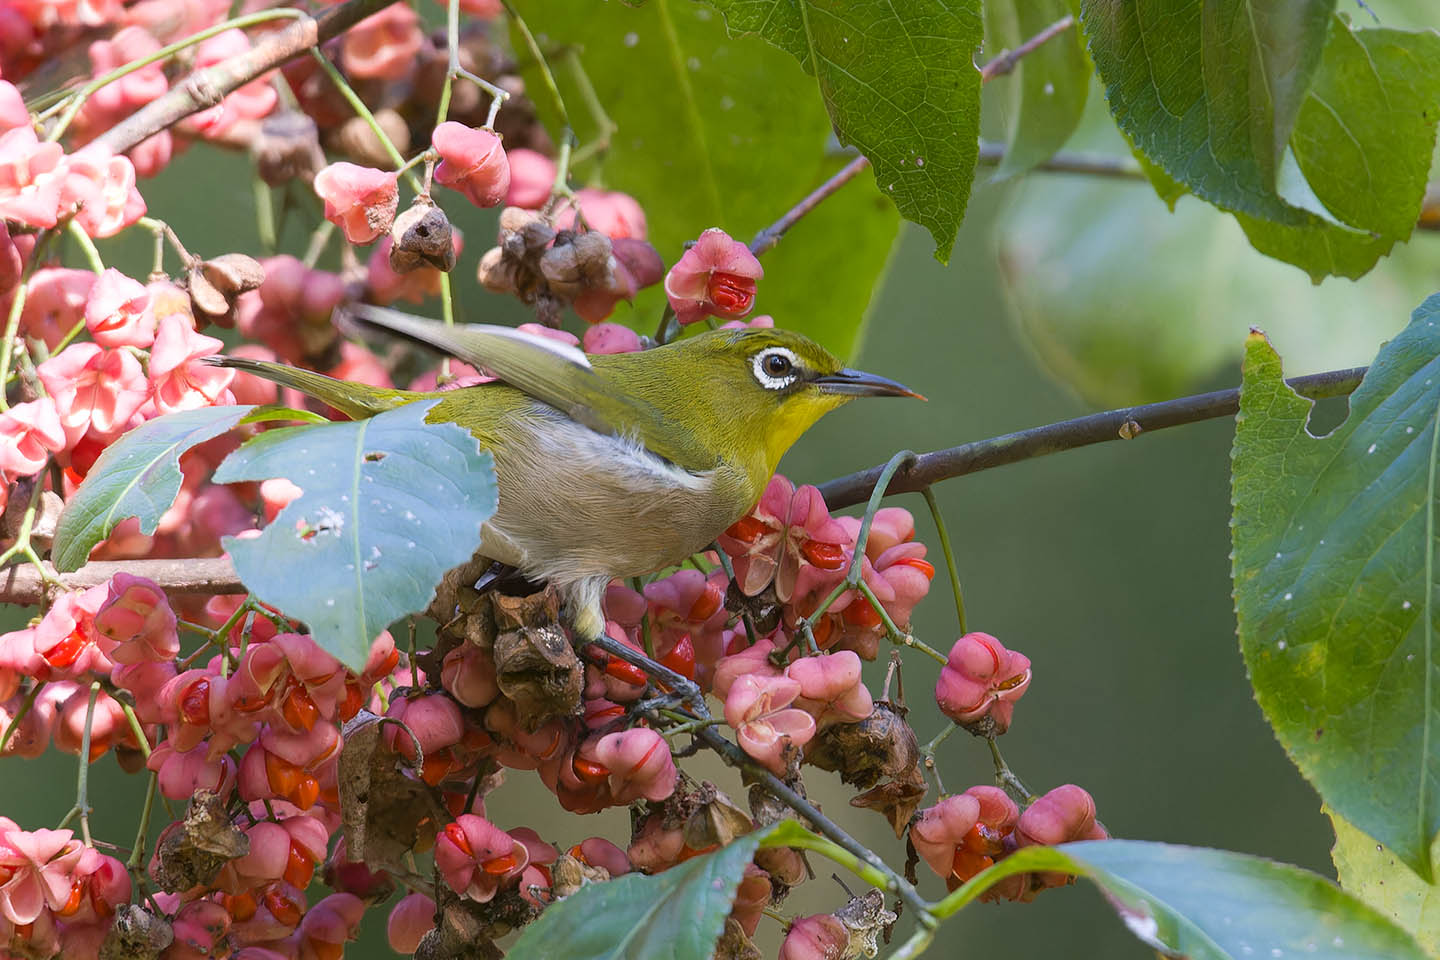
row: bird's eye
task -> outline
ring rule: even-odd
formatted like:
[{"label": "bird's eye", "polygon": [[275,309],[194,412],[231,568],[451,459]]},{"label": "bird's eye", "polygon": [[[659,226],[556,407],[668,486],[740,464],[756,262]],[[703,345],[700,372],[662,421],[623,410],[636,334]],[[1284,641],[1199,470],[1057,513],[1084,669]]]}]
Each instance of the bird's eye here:
[{"label": "bird's eye", "polygon": [[785,348],[773,347],[754,355],[752,363],[754,375],[761,386],[768,390],[781,390],[787,388],[796,381],[798,362],[794,354]]}]

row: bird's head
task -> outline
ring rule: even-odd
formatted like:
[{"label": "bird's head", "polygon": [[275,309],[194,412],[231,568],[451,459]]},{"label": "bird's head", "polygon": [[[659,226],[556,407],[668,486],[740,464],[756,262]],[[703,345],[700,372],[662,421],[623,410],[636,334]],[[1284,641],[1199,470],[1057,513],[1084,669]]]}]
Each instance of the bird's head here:
[{"label": "bird's head", "polygon": [[752,328],[709,332],[649,353],[657,359],[666,351],[673,351],[667,364],[672,374],[693,386],[692,398],[708,400],[690,408],[705,419],[688,426],[702,432],[706,442],[734,461],[754,461],[754,453],[763,453],[766,470],[772,472],[787,449],[823,415],[859,396],[921,396],[894,380],[845,367],[823,347],[799,333],[781,329]]}]

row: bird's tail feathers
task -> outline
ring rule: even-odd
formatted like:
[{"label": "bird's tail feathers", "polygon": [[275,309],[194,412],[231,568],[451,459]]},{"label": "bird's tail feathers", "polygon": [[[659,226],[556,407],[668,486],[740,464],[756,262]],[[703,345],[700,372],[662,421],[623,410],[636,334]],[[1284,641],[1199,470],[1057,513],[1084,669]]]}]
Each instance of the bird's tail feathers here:
[{"label": "bird's tail feathers", "polygon": [[411,394],[397,390],[390,390],[338,379],[319,373],[279,363],[232,356],[214,356],[204,358],[204,362],[216,366],[234,369],[297,390],[306,395],[318,399],[354,419],[363,419],[399,406],[415,398]]}]

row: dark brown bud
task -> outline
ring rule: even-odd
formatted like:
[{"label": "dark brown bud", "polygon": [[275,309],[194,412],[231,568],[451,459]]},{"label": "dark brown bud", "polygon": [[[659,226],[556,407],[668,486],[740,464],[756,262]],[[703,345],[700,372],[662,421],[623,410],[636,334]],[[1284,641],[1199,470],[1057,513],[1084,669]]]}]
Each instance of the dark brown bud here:
[{"label": "dark brown bud", "polygon": [[258,260],[242,254],[232,253],[194,264],[189,271],[187,282],[193,309],[197,316],[224,327],[233,326],[235,305],[240,295],[258,287],[264,282],[265,272]]},{"label": "dark brown bud", "polygon": [[532,731],[555,717],[573,716],[580,712],[585,671],[560,625],[558,596],[551,588],[539,593],[521,597],[493,595],[492,604],[497,632],[493,644],[497,683],[502,693],[514,703],[518,721],[525,730]]},{"label": "dark brown bud", "polygon": [[615,283],[616,262],[611,250],[611,238],[596,231],[569,235],[569,242],[563,242],[569,232],[563,232],[556,237],[555,245],[542,256],[540,263],[541,270],[552,291],[561,297],[573,298],[588,289],[607,290]]},{"label": "dark brown bud", "polygon": [[418,201],[396,217],[391,229],[392,244],[389,253],[389,264],[396,273],[406,273],[427,265],[449,273],[456,261],[451,224],[442,209],[432,204]]},{"label": "dark brown bud", "polygon": [[155,960],[170,946],[174,939],[172,927],[165,918],[154,914],[142,906],[134,904],[117,905],[113,923],[101,944],[99,951],[99,960]]},{"label": "dark brown bud", "polygon": [[324,163],[324,156],[319,143],[317,127],[313,119],[305,113],[292,110],[274,112],[262,120],[259,133],[253,149],[259,175],[269,186],[278,187],[291,180],[300,179],[309,182]]},{"label": "dark brown bud", "polygon": [[173,823],[163,831],[158,841],[150,872],[157,885],[166,892],[177,893],[198,885],[208,885],[227,862],[249,853],[249,838],[231,823],[224,800],[212,793],[201,790],[192,798],[184,820]]},{"label": "dark brown bud", "polygon": [[515,261],[505,255],[504,249],[498,246],[490,249],[481,257],[477,270],[477,280],[488,290],[498,293],[516,293],[518,288],[516,283],[517,265]]}]

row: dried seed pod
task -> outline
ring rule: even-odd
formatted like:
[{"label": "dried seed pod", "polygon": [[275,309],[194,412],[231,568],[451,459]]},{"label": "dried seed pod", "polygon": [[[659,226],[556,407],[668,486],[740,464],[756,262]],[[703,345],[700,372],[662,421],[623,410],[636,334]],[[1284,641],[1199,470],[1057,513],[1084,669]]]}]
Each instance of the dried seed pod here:
[{"label": "dried seed pod", "polygon": [[116,909],[113,924],[100,945],[99,960],[156,960],[173,942],[174,937],[171,925],[164,917],[155,915],[144,907],[136,904],[120,904]]},{"label": "dried seed pod", "polygon": [[253,147],[258,172],[263,181],[274,188],[291,180],[298,179],[310,181],[324,162],[315,121],[308,114],[293,110],[283,110],[270,114],[261,121],[259,134]]},{"label": "dried seed pod", "polygon": [[873,959],[878,953],[878,937],[883,930],[896,922],[899,916],[885,907],[884,895],[879,889],[872,889],[859,896],[854,897],[834,914],[849,932],[849,944],[843,955],[848,958],[864,957]]},{"label": "dried seed pod", "polygon": [[561,854],[551,868],[552,883],[550,888],[552,896],[556,899],[563,899],[573,894],[587,884],[608,881],[612,876],[602,867],[592,866],[568,854]]},{"label": "dried seed pod", "polygon": [[518,292],[517,275],[517,263],[506,255],[503,248],[498,246],[488,250],[481,258],[477,270],[477,278],[481,285],[492,292],[513,294]]},{"label": "dried seed pod", "polygon": [[493,645],[497,682],[501,692],[515,704],[517,719],[524,730],[533,731],[552,718],[577,715],[581,711],[584,670],[560,624],[558,596],[552,588],[524,597],[493,596],[491,601],[497,630]]},{"label": "dried seed pod", "polygon": [[742,926],[733,918],[727,917],[724,929],[716,945],[712,960],[762,960],[763,955],[745,932]]},{"label": "dried seed pod", "polygon": [[189,271],[187,284],[193,309],[196,315],[224,327],[233,326],[235,306],[241,294],[258,288],[265,280],[265,270],[258,261],[244,254],[232,253],[194,264]]},{"label": "dried seed pod", "polygon": [[418,201],[396,217],[391,229],[392,244],[389,253],[389,264],[396,273],[407,273],[427,264],[448,273],[456,263],[452,227],[443,210],[433,204]]},{"label": "dried seed pod", "polygon": [[517,207],[507,207],[502,210],[499,220],[499,243],[506,253],[518,259],[543,251],[557,237],[550,220],[539,212]]},{"label": "dried seed pod", "polygon": [[540,259],[540,269],[552,291],[562,297],[573,298],[588,289],[607,290],[615,283],[616,264],[609,236],[596,232],[573,234],[563,231],[555,238],[555,243]]},{"label": "dried seed pod", "polygon": [[158,886],[166,892],[177,893],[201,884],[209,884],[226,863],[249,852],[249,838],[231,823],[223,798],[202,789],[192,797],[184,820],[173,823],[162,832],[150,865],[150,874]]},{"label": "dried seed pod", "polygon": [[703,850],[728,844],[737,837],[749,833],[754,827],[751,818],[726,795],[709,782],[703,782],[700,789],[701,805],[686,819],[683,830],[686,846],[693,850]]}]

